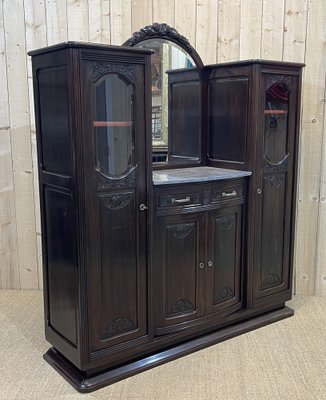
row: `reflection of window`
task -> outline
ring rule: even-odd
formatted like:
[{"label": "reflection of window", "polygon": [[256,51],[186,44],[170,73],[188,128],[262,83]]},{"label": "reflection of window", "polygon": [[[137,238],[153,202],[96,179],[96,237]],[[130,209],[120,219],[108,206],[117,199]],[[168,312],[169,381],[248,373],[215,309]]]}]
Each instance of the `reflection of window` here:
[{"label": "reflection of window", "polygon": [[161,106],[153,106],[152,109],[152,133],[153,139],[157,139],[160,140],[161,138]]}]

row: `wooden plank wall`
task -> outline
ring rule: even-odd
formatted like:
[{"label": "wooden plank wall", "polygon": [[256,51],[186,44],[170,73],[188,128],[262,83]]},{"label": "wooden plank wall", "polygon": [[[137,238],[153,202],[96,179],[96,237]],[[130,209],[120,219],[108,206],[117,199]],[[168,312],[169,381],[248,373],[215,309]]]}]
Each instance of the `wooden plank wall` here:
[{"label": "wooden plank wall", "polygon": [[30,60],[25,54],[28,50],[68,40],[79,40],[121,45],[135,30],[154,22],[165,22],[177,28],[197,49],[205,64],[252,58],[262,58],[306,63],[303,84],[302,127],[300,151],[295,261],[295,280],[297,293],[326,295],[326,113],[325,108],[326,48],[326,0],[319,0],[2,0],[0,4],[0,216],[0,288],[38,288],[42,287],[40,237],[32,84]]}]

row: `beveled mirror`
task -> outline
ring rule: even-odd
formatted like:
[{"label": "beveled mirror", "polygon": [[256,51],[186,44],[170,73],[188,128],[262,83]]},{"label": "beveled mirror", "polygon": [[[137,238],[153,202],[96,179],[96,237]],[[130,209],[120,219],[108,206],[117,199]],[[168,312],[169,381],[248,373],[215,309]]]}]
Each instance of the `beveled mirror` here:
[{"label": "beveled mirror", "polygon": [[153,162],[160,165],[169,164],[200,163],[201,111],[201,85],[199,69],[203,67],[203,63],[195,49],[191,46],[188,40],[167,24],[154,24],[143,28],[126,41],[124,45],[144,48],[153,50],[151,61],[152,83],[152,134]]}]

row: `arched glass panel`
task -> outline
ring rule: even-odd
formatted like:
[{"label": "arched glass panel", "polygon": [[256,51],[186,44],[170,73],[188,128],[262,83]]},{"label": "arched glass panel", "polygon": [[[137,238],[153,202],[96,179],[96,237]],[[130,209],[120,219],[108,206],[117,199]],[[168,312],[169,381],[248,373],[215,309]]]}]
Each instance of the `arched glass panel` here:
[{"label": "arched glass panel", "polygon": [[133,167],[134,159],[134,136],[133,105],[134,87],[117,74],[111,73],[95,82],[95,100],[94,125],[96,148],[96,169],[108,177],[117,178],[124,175]]},{"label": "arched glass panel", "polygon": [[286,84],[280,80],[276,80],[271,84],[267,86],[265,97],[265,127],[264,150],[264,157],[268,162],[276,164],[282,161],[287,154],[288,128],[288,115],[290,91]]}]

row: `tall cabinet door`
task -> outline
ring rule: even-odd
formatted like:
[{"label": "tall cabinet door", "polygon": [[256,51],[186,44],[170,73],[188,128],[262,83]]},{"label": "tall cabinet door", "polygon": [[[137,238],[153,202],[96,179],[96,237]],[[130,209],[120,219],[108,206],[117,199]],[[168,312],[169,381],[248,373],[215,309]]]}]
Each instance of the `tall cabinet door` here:
[{"label": "tall cabinet door", "polygon": [[213,313],[228,309],[232,312],[241,307],[242,295],[241,273],[242,257],[242,211],[243,205],[238,206],[224,207],[218,210],[208,212],[208,230],[207,253],[208,257],[206,269],[206,305],[208,313]]},{"label": "tall cabinet door", "polygon": [[205,257],[205,234],[206,228],[205,213],[189,213],[191,214],[159,217],[157,223],[155,235],[154,256],[155,261],[154,280],[155,291],[154,295],[155,313],[155,334],[162,334],[177,331],[190,324],[195,319],[203,315],[204,307],[202,299],[204,277],[205,271],[204,267]]},{"label": "tall cabinet door", "polygon": [[256,232],[254,252],[254,266],[255,272],[254,297],[258,298],[286,290],[291,287],[290,277],[291,221],[293,209],[293,176],[297,93],[297,80],[296,76],[267,74],[262,74],[262,85],[264,89],[261,100],[262,126],[259,146],[262,157],[257,157],[257,183]]},{"label": "tall cabinet door", "polygon": [[147,332],[146,297],[147,286],[146,281],[146,211],[140,206],[146,202],[145,127],[144,65],[132,65],[104,62],[83,62],[82,73],[86,78],[82,93],[84,104],[84,128],[83,136],[85,160],[86,226],[88,298],[89,338],[90,350],[94,351],[132,340],[136,344]]}]

